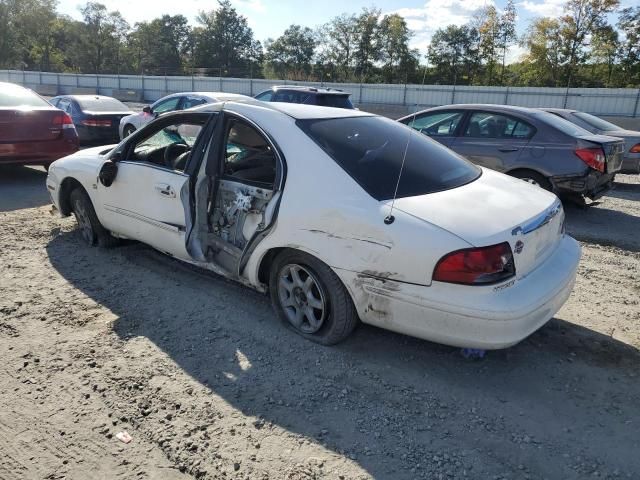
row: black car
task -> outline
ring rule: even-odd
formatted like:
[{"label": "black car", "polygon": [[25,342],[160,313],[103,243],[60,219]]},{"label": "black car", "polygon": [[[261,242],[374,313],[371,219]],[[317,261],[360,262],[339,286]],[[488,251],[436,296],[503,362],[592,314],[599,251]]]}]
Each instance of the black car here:
[{"label": "black car", "polygon": [[268,90],[263,92],[255,96],[256,99],[268,102],[276,102],[295,103],[349,109],[355,108],[350,99],[350,93],[338,89],[300,86],[275,86]]},{"label": "black car", "polygon": [[76,128],[81,144],[103,144],[118,143],[120,139],[119,132],[120,119],[133,113],[129,107],[112,97],[97,95],[65,95],[55,97],[50,100],[51,104],[69,114]]}]

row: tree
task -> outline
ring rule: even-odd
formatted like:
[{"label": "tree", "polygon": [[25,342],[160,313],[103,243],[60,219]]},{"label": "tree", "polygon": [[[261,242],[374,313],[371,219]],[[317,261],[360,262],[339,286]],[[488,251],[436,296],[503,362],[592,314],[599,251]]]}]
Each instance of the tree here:
[{"label": "tree", "polygon": [[357,19],[354,15],[343,14],[336,17],[322,27],[318,33],[318,37],[325,40],[321,42],[320,53],[320,57],[323,63],[328,63],[334,67],[334,71],[338,77],[333,80],[349,80],[351,77],[351,70],[354,60],[354,53],[356,49],[356,41]]},{"label": "tree", "polygon": [[191,45],[191,32],[187,18],[182,15],[164,15],[149,22],[136,23],[135,30],[130,36],[130,51],[135,55],[135,70],[141,72],[148,72],[154,69],[159,73],[174,72],[181,72],[184,63],[187,59]]},{"label": "tree", "polygon": [[418,53],[409,49],[409,41],[412,35],[404,18],[397,14],[392,14],[384,17],[380,23],[380,58],[383,63],[382,72],[385,83],[392,83],[398,79],[406,81],[411,68],[415,69],[418,63],[417,58]]},{"label": "tree", "polygon": [[499,43],[498,45],[502,52],[502,66],[500,78],[500,83],[504,86],[504,81],[506,62],[507,50],[513,45],[514,45],[518,38],[516,30],[517,13],[514,2],[513,0],[508,0],[504,10],[500,18],[499,27]]},{"label": "tree", "polygon": [[433,35],[428,52],[428,60],[434,67],[436,76],[442,83],[447,84],[472,83],[480,63],[479,52],[479,35],[476,29],[466,25],[460,26],[450,25],[442,29],[438,29]]},{"label": "tree", "polygon": [[195,31],[195,61],[199,67],[215,67],[227,72],[231,69],[238,71],[245,71],[251,64],[252,59],[255,55],[258,44],[254,40],[252,29],[248,26],[247,19],[238,13],[229,0],[218,0],[219,9],[208,12],[200,12],[196,20],[200,25]]},{"label": "tree", "polygon": [[564,14],[561,18],[560,36],[562,40],[562,53],[564,57],[566,86],[570,87],[574,81],[578,66],[585,63],[588,55],[586,48],[589,44],[589,40],[592,34],[603,28],[607,25],[606,15],[618,7],[620,0],[568,0],[564,8]]},{"label": "tree", "polygon": [[640,84],[640,6],[624,8],[621,12],[617,25],[619,29],[623,34],[624,40],[621,45],[620,56],[620,62],[625,74],[626,80],[626,84],[630,85],[634,84],[636,85]]},{"label": "tree", "polygon": [[311,71],[311,65],[315,50],[315,38],[313,32],[310,28],[297,25],[291,25],[285,31],[283,35],[274,40],[268,39],[266,46],[266,51],[265,58],[269,67],[281,78],[288,77],[295,80],[301,80],[307,78]]},{"label": "tree", "polygon": [[561,49],[562,45],[560,20],[548,18],[540,18],[533,21],[522,40],[522,44],[528,51],[522,66],[521,83],[527,85],[556,87],[560,84],[562,60]]},{"label": "tree", "polygon": [[[593,79],[600,78],[605,87],[612,86],[612,80],[615,63],[617,62],[620,44],[618,38],[618,33],[609,25],[596,31],[592,40],[592,52],[594,71]],[[605,74],[601,75],[597,73],[598,67],[604,66]]]},{"label": "tree", "polygon": [[80,8],[84,22],[84,35],[83,42],[84,46],[81,57],[85,68],[96,74],[102,73],[109,70],[114,71],[119,71],[121,50],[122,43],[130,28],[128,24],[118,11],[108,12],[105,5],[95,2],[88,2],[85,6]]},{"label": "tree", "polygon": [[501,18],[495,6],[491,5],[487,5],[476,13],[473,21],[473,25],[477,30],[479,38],[479,54],[485,66],[486,74],[485,80],[489,85],[493,84],[495,70],[498,63],[498,52],[500,48],[501,28]]},{"label": "tree", "polygon": [[379,24],[379,19],[381,15],[381,10],[373,8],[369,9],[364,8],[360,15],[356,18],[355,27],[355,49],[354,53],[355,73],[359,80],[364,81],[370,76],[374,69],[375,63],[379,61],[381,57],[380,47],[381,35],[381,28]]}]

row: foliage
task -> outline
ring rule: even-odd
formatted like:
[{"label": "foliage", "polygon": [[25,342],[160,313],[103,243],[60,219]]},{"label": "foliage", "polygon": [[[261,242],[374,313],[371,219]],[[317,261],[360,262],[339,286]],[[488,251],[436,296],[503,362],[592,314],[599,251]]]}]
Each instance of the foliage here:
[{"label": "foliage", "polygon": [[[195,74],[340,82],[420,83],[423,78],[434,84],[552,86],[557,87],[590,86],[625,87],[640,86],[640,6],[619,9],[619,0],[565,0],[563,15],[552,18],[540,17],[532,19],[521,37],[516,34],[517,10],[515,0],[508,0],[502,11],[489,2],[479,9],[466,25],[449,25],[435,31],[425,53],[410,48],[413,33],[402,16],[371,7],[354,14],[341,14],[314,29],[299,25],[290,25],[281,36],[266,41],[264,51],[245,17],[237,12],[230,0],[218,0],[213,9],[200,11],[193,26],[184,15],[165,15],[130,26],[118,11],[110,11],[101,3],[92,0],[78,8],[83,20],[79,21],[58,13],[58,0],[0,0],[0,68],[89,73]],[[508,56],[516,44],[524,52],[515,62]],[[617,13],[617,23],[610,25],[611,13]]]}]

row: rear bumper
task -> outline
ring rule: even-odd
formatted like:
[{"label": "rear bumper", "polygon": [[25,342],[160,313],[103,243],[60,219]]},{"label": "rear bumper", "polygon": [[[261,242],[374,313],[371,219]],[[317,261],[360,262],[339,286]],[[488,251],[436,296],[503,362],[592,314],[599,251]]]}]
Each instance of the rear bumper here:
[{"label": "rear bumper", "polygon": [[628,174],[640,174],[640,154],[629,153],[623,158],[622,167],[619,173]]},{"label": "rear bumper", "polygon": [[118,143],[120,139],[119,133],[117,128],[91,127],[77,127],[78,135],[81,143],[86,144],[100,143],[109,144]]},{"label": "rear bumper", "polygon": [[495,286],[477,287],[433,282],[431,286],[421,286],[367,277],[343,270],[335,270],[351,293],[362,322],[427,340],[464,348],[497,349],[509,347],[519,342],[537,330],[555,315],[569,297],[573,288],[581,252],[580,247],[572,237],[565,236],[561,240],[555,252],[535,270],[522,278]]},{"label": "rear bumper", "polygon": [[612,188],[615,173],[603,173],[590,169],[587,174],[581,175],[561,176],[549,177],[555,191],[559,193],[571,193],[585,196],[593,200],[599,198]]},{"label": "rear bumper", "polygon": [[48,165],[58,159],[74,153],[79,150],[78,137],[74,135],[71,137],[64,137],[57,140],[38,142],[0,143],[0,164],[29,164]]}]

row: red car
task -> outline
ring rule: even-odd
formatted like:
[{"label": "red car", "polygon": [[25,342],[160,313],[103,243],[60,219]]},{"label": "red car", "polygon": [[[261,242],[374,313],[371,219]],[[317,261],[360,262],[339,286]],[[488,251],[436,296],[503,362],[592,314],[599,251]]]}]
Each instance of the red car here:
[{"label": "red car", "polygon": [[54,107],[41,97],[32,91],[18,85],[0,82],[0,164],[33,164],[42,165],[46,167],[55,160],[75,152],[79,149],[79,141],[77,132],[69,115]]}]

